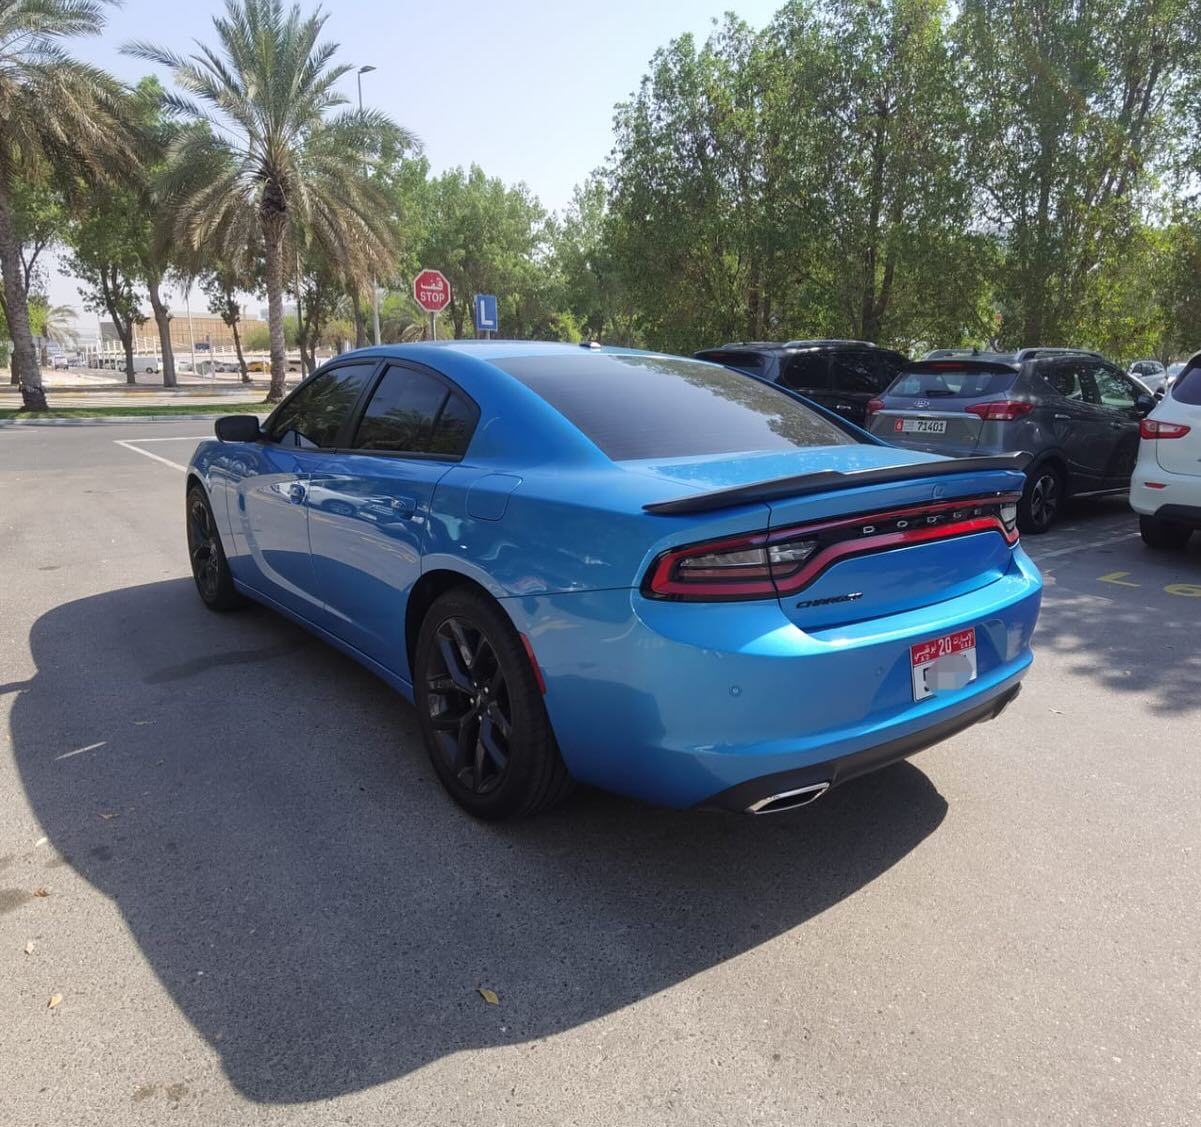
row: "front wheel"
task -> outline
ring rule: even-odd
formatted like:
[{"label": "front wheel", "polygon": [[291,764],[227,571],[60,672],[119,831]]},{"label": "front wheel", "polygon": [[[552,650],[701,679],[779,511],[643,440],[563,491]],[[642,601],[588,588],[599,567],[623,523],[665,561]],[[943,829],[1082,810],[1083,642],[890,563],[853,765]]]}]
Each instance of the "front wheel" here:
[{"label": "front wheel", "polygon": [[1193,531],[1189,526],[1162,520],[1155,517],[1143,515],[1140,519],[1140,533],[1145,545],[1158,550],[1180,550],[1186,546]]},{"label": "front wheel", "polygon": [[212,510],[205,491],[198,485],[194,485],[187,491],[187,540],[194,580],[202,601],[211,610],[222,612],[237,608],[244,603],[243,597],[236,591],[223,549]]},{"label": "front wheel", "polygon": [[1018,522],[1022,532],[1030,534],[1046,533],[1054,524],[1061,514],[1065,490],[1063,476],[1054,465],[1035,466],[1027,475],[1027,482],[1019,505]]},{"label": "front wheel", "polygon": [[413,673],[415,697],[424,740],[434,768],[445,788],[459,805],[476,817],[492,820],[531,814],[550,808],[568,794],[573,784],[558,749],[531,660],[511,621],[493,601],[470,589],[448,591],[433,602],[422,624],[416,648]]}]

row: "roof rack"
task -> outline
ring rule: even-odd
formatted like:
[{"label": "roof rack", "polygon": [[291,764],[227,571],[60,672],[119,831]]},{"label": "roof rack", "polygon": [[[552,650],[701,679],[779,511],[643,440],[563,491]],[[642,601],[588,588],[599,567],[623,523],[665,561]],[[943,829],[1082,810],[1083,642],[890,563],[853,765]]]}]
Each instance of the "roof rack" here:
[{"label": "roof rack", "polygon": [[1019,362],[1044,356],[1065,355],[1080,355],[1094,357],[1100,359],[1105,359],[1099,352],[1082,348],[1033,346],[1018,349],[1015,354],[1015,360]]},{"label": "roof rack", "polygon": [[822,339],[794,340],[787,341],[783,347],[792,348],[820,347],[834,345],[845,346],[877,347],[873,342],[861,340],[836,338],[826,338]]}]

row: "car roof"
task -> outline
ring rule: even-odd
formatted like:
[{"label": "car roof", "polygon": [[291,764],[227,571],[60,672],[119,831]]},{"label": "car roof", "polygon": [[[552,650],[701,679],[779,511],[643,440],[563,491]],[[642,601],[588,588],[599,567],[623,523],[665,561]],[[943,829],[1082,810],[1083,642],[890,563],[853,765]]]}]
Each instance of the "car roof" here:
[{"label": "car roof", "polygon": [[713,352],[731,350],[787,351],[835,347],[846,347],[876,349],[883,351],[894,351],[869,341],[831,338],[827,339],[814,339],[781,341],[737,341],[701,350],[694,355],[701,356]]}]

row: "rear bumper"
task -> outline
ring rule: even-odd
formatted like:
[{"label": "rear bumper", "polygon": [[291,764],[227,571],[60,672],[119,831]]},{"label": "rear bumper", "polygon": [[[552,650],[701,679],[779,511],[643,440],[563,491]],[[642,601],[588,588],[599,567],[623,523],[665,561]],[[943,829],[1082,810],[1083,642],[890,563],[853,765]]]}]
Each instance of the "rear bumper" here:
[{"label": "rear bumper", "polygon": [[[1138,514],[1201,528],[1201,475],[1182,475],[1163,470],[1154,462],[1147,464],[1141,457],[1131,481],[1129,496],[1131,507]],[[1147,482],[1155,483],[1161,488],[1152,488]]]},{"label": "rear bumper", "polygon": [[[690,604],[647,601],[635,591],[603,591],[502,600],[520,631],[529,637],[547,686],[545,703],[567,766],[578,780],[667,806],[728,805],[721,797],[748,783],[763,797],[762,780],[785,775],[841,781],[926,746],[1003,708],[1032,661],[1030,645],[1042,595],[1039,574],[1019,547],[1006,574],[983,588],[917,609],[839,627],[801,630],[784,615],[778,603]],[[978,678],[963,688],[914,702],[909,650],[912,645],[969,626],[976,627]]]},{"label": "rear bumper", "polygon": [[806,767],[765,776],[736,785],[704,801],[700,807],[737,812],[758,812],[754,809],[775,797],[808,791],[824,783],[831,788],[914,755],[977,724],[997,717],[1019,696],[1021,685],[1015,684],[961,713],[944,719],[928,727],[861,751]]}]

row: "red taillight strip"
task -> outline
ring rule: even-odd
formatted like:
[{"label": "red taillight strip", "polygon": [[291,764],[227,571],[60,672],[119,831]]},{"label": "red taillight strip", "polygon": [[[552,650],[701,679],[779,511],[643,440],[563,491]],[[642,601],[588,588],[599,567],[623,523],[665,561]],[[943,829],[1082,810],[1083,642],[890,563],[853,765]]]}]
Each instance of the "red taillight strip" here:
[{"label": "red taillight strip", "polygon": [[762,575],[763,568],[748,564],[746,571],[759,571],[759,576],[724,579],[706,577],[680,582],[673,573],[680,559],[720,552],[725,549],[749,548],[791,541],[859,525],[896,521],[982,505],[1017,504],[1021,494],[995,494],[840,518],[836,520],[792,526],[767,533],[755,533],[690,544],[663,553],[654,561],[643,585],[644,593],[653,597],[702,600],[763,598],[796,593],[834,564],[848,558],[896,548],[987,531],[997,531],[1012,546],[1020,538],[1016,526],[1010,531],[996,515],[970,517],[952,523],[866,535],[859,539],[839,541],[821,548],[792,575],[773,579]]},{"label": "red taillight strip", "polygon": [[794,594],[812,582],[822,573],[836,563],[851,557],[870,554],[894,548],[988,531],[998,531],[1010,546],[1017,542],[1018,536],[1007,531],[998,517],[987,516],[946,525],[908,530],[867,537],[861,540],[840,542],[820,551],[807,562],[797,574],[775,584],[778,594]]}]

